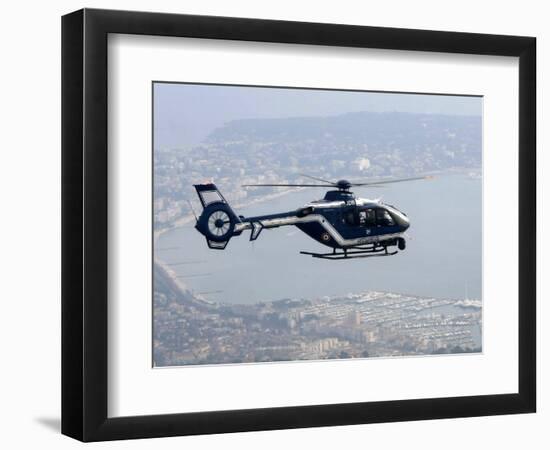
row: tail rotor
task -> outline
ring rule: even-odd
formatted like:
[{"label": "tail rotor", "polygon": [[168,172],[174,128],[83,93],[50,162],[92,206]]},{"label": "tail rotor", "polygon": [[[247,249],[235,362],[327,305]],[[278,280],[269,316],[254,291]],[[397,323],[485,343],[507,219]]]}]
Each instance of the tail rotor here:
[{"label": "tail rotor", "polygon": [[195,227],[199,232],[205,236],[209,248],[223,250],[226,246],[231,237],[240,234],[240,231],[235,233],[235,225],[241,221],[231,208],[223,196],[213,183],[194,185],[202,205],[203,209],[201,215],[197,218]]}]

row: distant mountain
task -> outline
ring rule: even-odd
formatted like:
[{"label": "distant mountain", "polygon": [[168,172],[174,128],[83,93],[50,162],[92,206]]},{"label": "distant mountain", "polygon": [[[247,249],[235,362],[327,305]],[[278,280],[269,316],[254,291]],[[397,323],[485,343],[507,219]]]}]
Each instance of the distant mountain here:
[{"label": "distant mountain", "polygon": [[[251,156],[250,152],[254,153],[249,144],[263,148],[268,145],[271,158],[285,164],[293,157],[298,158],[303,167],[318,166],[320,156],[323,163],[333,160],[344,160],[348,162],[357,158],[368,158],[374,168],[378,167],[380,174],[388,173],[388,169],[399,167],[410,171],[447,169],[453,167],[481,167],[482,120],[480,116],[460,116],[434,114],[358,112],[329,117],[302,117],[278,119],[252,119],[231,121],[211,133],[205,142],[209,145],[224,145],[226,150],[234,151],[233,155]],[[348,172],[351,167],[344,167]]]},{"label": "distant mountain", "polygon": [[469,135],[471,142],[479,142],[481,134],[481,116],[476,116],[423,114],[392,112],[388,113],[366,112],[358,112],[328,117],[304,117],[273,119],[248,119],[232,121],[213,131],[207,138],[207,142],[236,139],[246,135],[250,138],[271,140],[304,139],[320,136],[331,141],[382,141],[386,142],[389,136],[402,137],[412,140],[431,141],[435,142],[446,139],[449,132],[453,133],[459,132],[464,135]]}]

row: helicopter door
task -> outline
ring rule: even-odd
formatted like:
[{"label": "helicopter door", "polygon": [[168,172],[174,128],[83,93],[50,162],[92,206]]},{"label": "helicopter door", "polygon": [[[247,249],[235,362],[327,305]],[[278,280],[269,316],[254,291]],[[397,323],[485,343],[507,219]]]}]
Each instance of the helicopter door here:
[{"label": "helicopter door", "polygon": [[371,208],[367,208],[369,209],[363,209],[359,210],[358,215],[358,225],[366,227],[370,227],[375,226],[376,222],[375,210]]},{"label": "helicopter door", "polygon": [[343,222],[349,226],[353,227],[357,225],[358,223],[358,217],[356,207],[348,207],[350,208],[346,208],[343,212]]}]

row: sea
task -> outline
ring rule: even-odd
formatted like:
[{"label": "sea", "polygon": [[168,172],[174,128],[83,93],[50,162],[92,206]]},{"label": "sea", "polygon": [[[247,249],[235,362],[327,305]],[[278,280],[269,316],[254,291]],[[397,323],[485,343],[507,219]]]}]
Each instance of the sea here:
[{"label": "sea", "polygon": [[[175,272],[180,282],[197,295],[211,301],[234,304],[247,304],[284,299],[308,299],[343,296],[352,293],[371,291],[384,291],[426,297],[457,299],[482,299],[482,182],[481,177],[466,173],[439,174],[434,179],[392,184],[381,188],[354,188],[356,197],[380,199],[406,213],[411,222],[408,234],[406,250],[392,256],[332,261],[301,255],[300,251],[326,252],[331,250],[319,244],[293,226],[263,230],[257,241],[249,242],[249,231],[232,238],[224,251],[209,249],[204,238],[190,223],[163,233],[155,243],[155,257],[162,261]],[[312,200],[323,198],[326,188],[311,188],[293,192],[234,211],[244,216],[265,214],[293,210]]]}]

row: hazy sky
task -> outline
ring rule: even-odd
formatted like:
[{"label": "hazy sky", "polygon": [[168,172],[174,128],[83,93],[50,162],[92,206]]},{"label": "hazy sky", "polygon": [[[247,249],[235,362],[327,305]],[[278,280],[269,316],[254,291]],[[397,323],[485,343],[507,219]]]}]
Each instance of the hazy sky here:
[{"label": "hazy sky", "polygon": [[390,111],[460,115],[482,115],[482,98],[475,97],[362,92],[277,88],[155,83],[154,88],[154,130],[155,148],[176,147],[200,143],[211,131],[231,120],[251,118],[274,118],[316,116],[328,116],[361,111],[386,112]]}]

